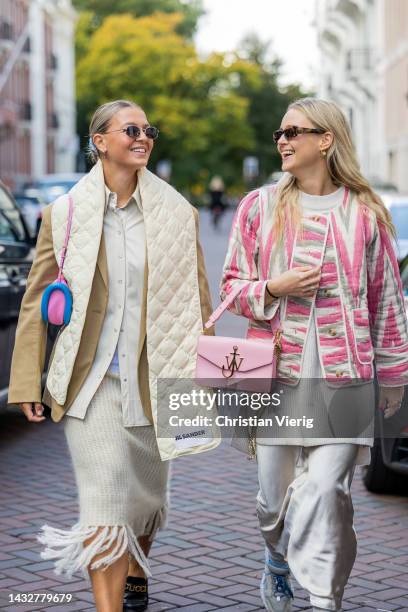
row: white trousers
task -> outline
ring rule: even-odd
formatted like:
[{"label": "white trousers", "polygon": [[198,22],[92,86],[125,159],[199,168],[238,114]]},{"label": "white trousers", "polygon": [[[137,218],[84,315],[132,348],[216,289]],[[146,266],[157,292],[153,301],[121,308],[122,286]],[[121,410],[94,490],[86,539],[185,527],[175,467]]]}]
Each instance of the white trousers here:
[{"label": "white trousers", "polygon": [[266,445],[257,444],[258,475],[260,488],[257,499],[257,512],[261,531],[273,559],[281,562],[286,560],[293,575],[299,584],[309,592],[311,605],[326,610],[340,610],[343,593],[356,557],[356,537],[353,525],[353,507],[350,490],[359,446],[353,444],[337,443],[311,447]]}]

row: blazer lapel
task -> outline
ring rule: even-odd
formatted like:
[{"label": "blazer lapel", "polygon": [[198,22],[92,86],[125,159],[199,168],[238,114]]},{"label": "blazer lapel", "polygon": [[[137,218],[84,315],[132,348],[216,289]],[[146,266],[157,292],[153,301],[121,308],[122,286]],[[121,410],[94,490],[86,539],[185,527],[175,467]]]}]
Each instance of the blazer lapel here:
[{"label": "blazer lapel", "polygon": [[148,277],[148,273],[147,252],[146,252],[144,272],[143,295],[142,302],[141,315],[140,326],[139,341],[138,354],[138,358],[137,362],[139,363],[145,340],[146,336],[146,325],[147,303],[147,297]]},{"label": "blazer lapel", "polygon": [[97,261],[97,266],[99,270],[104,283],[107,290],[108,288],[108,273],[107,266],[106,249],[104,237],[104,233],[102,232],[99,251]]}]

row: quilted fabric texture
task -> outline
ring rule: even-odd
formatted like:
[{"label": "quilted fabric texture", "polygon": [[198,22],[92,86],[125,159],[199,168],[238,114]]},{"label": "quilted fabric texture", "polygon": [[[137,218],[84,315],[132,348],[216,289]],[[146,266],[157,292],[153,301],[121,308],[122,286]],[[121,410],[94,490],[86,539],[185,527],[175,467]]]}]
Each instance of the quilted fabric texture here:
[{"label": "quilted fabric texture", "polygon": [[[153,418],[157,429],[157,382],[158,378],[177,379],[193,379],[195,370],[197,342],[202,330],[202,323],[197,270],[196,229],[192,207],[176,190],[144,168],[138,175],[144,217],[148,263],[147,319],[146,324],[149,371],[149,381]],[[71,190],[74,206],[71,234],[64,267],[64,273],[73,294],[73,310],[70,324],[60,334],[55,349],[47,380],[47,386],[51,394],[60,405],[64,404],[84,325],[103,227],[105,195],[102,165],[99,161],[91,171]],[[68,214],[68,200],[63,196],[52,205],[52,226],[54,249],[58,262],[63,245]],[[176,449],[174,437],[170,435],[157,441],[163,459],[172,458],[180,454],[195,453],[215,447],[220,442],[215,428],[206,441],[192,448]]]},{"label": "quilted fabric texture", "polygon": [[[47,378],[47,386],[51,395],[61,406],[65,403],[67,391],[79,345],[86,314],[92,283],[96,265],[103,225],[105,198],[103,175],[101,165],[96,165],[89,174],[79,181],[71,191],[74,204],[71,232],[64,267],[64,274],[73,295],[73,309],[70,323],[60,334],[55,349],[54,355]],[[65,195],[54,202],[51,213],[54,253],[59,263],[64,241],[68,214],[68,200]]]},{"label": "quilted fabric texture", "polygon": [[[198,339],[202,332],[203,326],[201,312],[197,271],[196,230],[193,212],[190,204],[176,191],[166,183],[147,171],[139,173],[139,182],[143,208],[148,258],[147,327],[147,350],[149,367],[151,403],[154,420],[157,424],[157,382],[158,378],[171,379],[194,379]],[[187,453],[200,452],[214,447],[219,443],[217,430],[215,426],[210,433],[211,441],[183,451],[176,450],[174,438],[170,435],[159,440],[159,449],[163,460]],[[205,415],[204,407],[201,414]]]}]

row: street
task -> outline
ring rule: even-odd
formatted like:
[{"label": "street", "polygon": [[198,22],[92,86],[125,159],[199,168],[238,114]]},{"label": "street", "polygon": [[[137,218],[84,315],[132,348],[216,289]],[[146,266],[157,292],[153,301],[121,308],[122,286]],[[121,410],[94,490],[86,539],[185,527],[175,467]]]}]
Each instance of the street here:
[{"label": "street", "polygon": [[[255,498],[257,490],[256,463],[224,443],[216,451],[175,460],[172,467],[171,508],[167,530],[160,534],[152,550],[151,561],[154,577],[149,584],[151,599],[150,612],[181,609],[185,612],[205,612],[213,610],[249,611],[262,610],[258,584],[262,574],[263,547],[255,513]],[[62,427],[49,421],[40,425],[30,424],[14,409],[0,413],[0,476],[3,487],[0,493],[0,609],[8,612],[52,610],[67,612],[94,609],[89,583],[78,576],[68,579],[54,574],[51,561],[41,561],[35,535],[44,522],[65,529],[76,522],[77,512],[74,481]],[[361,471],[357,470],[353,486],[356,530],[358,535],[358,556],[345,594],[344,610],[369,611],[408,611],[408,497],[381,496],[367,493],[361,481]],[[216,232],[210,225],[208,211],[201,212],[201,235],[215,308],[218,303],[218,286],[233,212],[226,213]],[[10,604],[10,596],[17,593],[73,594],[71,603]],[[240,336],[244,333],[245,323],[227,312],[217,327],[217,334]],[[311,610],[306,593],[295,585],[294,610]]]}]

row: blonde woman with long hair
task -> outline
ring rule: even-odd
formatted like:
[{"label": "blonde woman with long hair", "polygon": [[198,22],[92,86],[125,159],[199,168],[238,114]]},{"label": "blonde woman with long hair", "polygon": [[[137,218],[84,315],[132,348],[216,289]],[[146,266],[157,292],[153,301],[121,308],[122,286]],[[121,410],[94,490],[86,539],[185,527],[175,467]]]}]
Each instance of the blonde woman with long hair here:
[{"label": "blonde woman with long hair", "polygon": [[[373,412],[375,376],[379,385],[379,406],[388,418],[399,409],[408,379],[408,330],[398,266],[393,247],[394,230],[388,211],[360,172],[347,119],[335,103],[306,97],[291,104],[273,136],[282,159],[283,179],[277,184],[252,191],[241,203],[234,221],[222,281],[222,298],[238,285],[241,290],[231,307],[232,311],[249,319],[248,338],[272,340],[271,321],[279,322],[281,334],[281,353],[278,365],[278,376],[281,403],[275,414],[300,416],[294,435],[258,428],[256,436],[259,485],[257,512],[261,531],[265,541],[265,568],[261,583],[261,596],[266,609],[275,612],[292,611],[293,593],[290,574],[307,590],[314,610],[340,610],[344,589],[355,561],[356,545],[350,489],[355,466],[369,462],[369,448],[373,443],[370,421]],[[315,422],[312,433],[301,427],[303,417]]]},{"label": "blonde woman with long hair", "polygon": [[157,378],[189,378],[193,373],[197,340],[211,311],[209,290],[198,234],[198,213],[177,191],[146,169],[159,130],[150,125],[143,109],[132,101],[114,100],[97,108],[90,123],[90,153],[95,166],[69,192],[73,202],[72,226],[63,271],[73,296],[73,308],[70,322],[62,328],[51,355],[45,393],[41,394],[41,376],[44,364],[47,329],[40,310],[42,292],[56,279],[68,220],[68,198],[64,196],[45,208],[34,261],[21,308],[14,349],[8,403],[19,404],[30,423],[44,422],[43,403],[51,407],[52,420],[63,422],[78,488],[79,520],[70,530],[44,525],[40,539],[45,547],[42,558],[54,560],[57,573],[90,573],[97,612],[140,611],[146,609],[148,602],[149,551],[158,529],[163,528],[166,520],[169,461],[173,457],[214,447],[216,441],[179,447],[171,437],[161,438],[157,433]]}]

